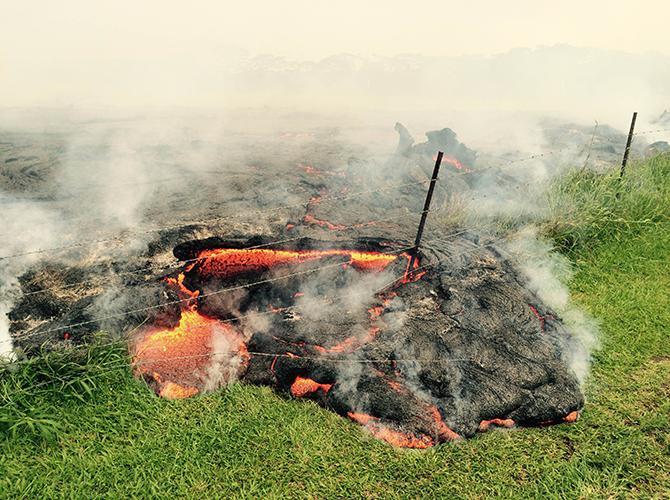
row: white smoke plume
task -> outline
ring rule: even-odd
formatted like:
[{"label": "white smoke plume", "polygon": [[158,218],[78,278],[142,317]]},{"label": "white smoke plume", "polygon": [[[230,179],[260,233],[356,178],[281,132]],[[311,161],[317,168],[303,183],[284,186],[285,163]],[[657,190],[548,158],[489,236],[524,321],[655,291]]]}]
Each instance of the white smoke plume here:
[{"label": "white smoke plume", "polygon": [[210,392],[233,382],[237,379],[243,368],[244,357],[240,350],[240,345],[241,339],[234,335],[223,326],[213,326],[211,336],[211,349],[212,354],[206,369],[203,388],[203,392]]},{"label": "white smoke plume", "polygon": [[579,380],[583,383],[589,372],[592,352],[599,347],[599,330],[597,321],[582,310],[572,301],[567,285],[572,275],[572,267],[567,258],[553,251],[549,243],[540,239],[535,228],[528,227],[516,233],[505,246],[520,264],[520,269],[528,280],[528,288],[545,303],[559,314],[565,323],[571,335],[563,346],[562,355]]},{"label": "white smoke plume", "polygon": [[60,223],[55,214],[43,209],[39,205],[9,198],[3,206],[2,248],[4,256],[13,257],[6,259],[0,260],[0,358],[13,358],[13,346],[9,332],[9,320],[7,316],[13,303],[18,297],[20,293],[17,277],[27,269],[29,265],[39,260],[39,255],[30,253],[38,251],[42,248],[57,244]]},{"label": "white smoke plume", "polygon": [[[248,183],[250,170],[271,171],[275,165],[310,157],[319,142],[325,148],[345,144],[365,158],[359,170],[366,173],[366,188],[382,185],[392,173],[382,167],[398,141],[391,124],[402,120],[420,142],[422,132],[447,126],[457,131],[459,139],[481,154],[478,167],[489,167],[490,157],[541,153],[551,147],[538,125],[548,115],[591,125],[595,119],[625,130],[632,109],[641,112],[637,127],[644,128],[670,103],[670,74],[667,56],[556,46],[516,50],[487,57],[429,57],[417,55],[366,57],[339,55],[313,61],[243,55],[227,59],[223,53],[215,65],[198,65],[197,71],[185,72],[184,86],[166,87],[135,81],[153,108],[141,107],[116,95],[112,102],[103,102],[110,84],[92,73],[87,97],[79,101],[70,95],[45,94],[43,104],[75,103],[71,108],[4,108],[0,114],[0,132],[53,142],[50,150],[61,151],[58,160],[46,159],[41,163],[51,165],[39,186],[38,200],[20,202],[16,187],[3,182],[5,223],[3,256],[131,232],[122,243],[114,242],[2,262],[0,312],[11,310],[17,278],[30,264],[45,258],[74,262],[101,257],[122,261],[124,256],[142,254],[153,235],[133,230],[181,222],[187,213],[201,219],[222,214],[220,210],[199,210],[203,200],[219,200],[239,211],[303,202],[306,193],[297,191],[289,178],[276,175],[266,192],[253,187],[242,195],[230,185]],[[517,164],[509,172],[513,187],[499,185],[495,178],[482,174],[474,191],[461,201],[472,220],[500,217],[540,218],[545,210],[540,194],[563,168],[584,160],[576,149],[550,164],[542,159]],[[99,299],[97,310],[119,312],[124,303],[108,294]],[[275,222],[268,215],[249,224],[260,233],[272,234]],[[217,82],[222,92],[197,93],[198,82]],[[6,313],[0,314],[0,342],[9,345]],[[351,302],[364,301],[368,290],[351,290]],[[83,82],[62,86],[58,92],[70,92]],[[320,315],[319,307],[306,308],[309,314]],[[337,167],[347,168],[347,158],[340,158]],[[5,84],[18,86],[20,82],[9,79]],[[184,108],[169,107],[178,101]]]}]

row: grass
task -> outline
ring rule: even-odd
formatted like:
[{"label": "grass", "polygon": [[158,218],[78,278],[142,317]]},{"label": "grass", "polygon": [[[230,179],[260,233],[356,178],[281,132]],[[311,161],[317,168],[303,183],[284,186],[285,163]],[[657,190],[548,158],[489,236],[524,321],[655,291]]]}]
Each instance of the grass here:
[{"label": "grass", "polygon": [[552,211],[543,228],[574,261],[576,270],[570,285],[576,301],[602,323],[602,336],[587,389],[588,403],[578,424],[545,428],[490,432],[468,441],[444,445],[425,451],[396,450],[368,436],[357,426],[309,402],[284,400],[267,388],[234,385],[217,393],[177,402],[159,400],[129,374],[122,348],[95,348],[77,355],[57,353],[2,374],[0,381],[0,497],[52,498],[129,497],[432,497],[670,497],[670,344],[666,333],[670,318],[670,226],[670,161],[666,158],[631,167],[622,185],[614,177],[575,173],[553,189]]}]

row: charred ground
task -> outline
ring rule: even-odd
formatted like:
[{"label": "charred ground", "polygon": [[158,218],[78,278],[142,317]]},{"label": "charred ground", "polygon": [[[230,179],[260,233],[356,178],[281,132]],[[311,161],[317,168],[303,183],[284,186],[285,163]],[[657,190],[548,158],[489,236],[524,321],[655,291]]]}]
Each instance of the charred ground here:
[{"label": "charred ground", "polygon": [[[175,330],[188,307],[214,321],[223,321],[238,329],[234,343],[241,352],[235,360],[233,375],[251,383],[271,386],[296,397],[306,397],[355,420],[394,445],[423,447],[460,436],[468,436],[491,425],[537,425],[572,420],[585,401],[569,363],[573,337],[556,314],[529,290],[527,280],[495,240],[444,223],[438,214],[458,197],[477,190],[481,180],[476,171],[477,156],[448,129],[427,133],[428,141],[416,146],[399,125],[400,140],[397,153],[375,168],[351,148],[313,142],[300,155],[320,157],[319,168],[295,155],[291,161],[260,157],[225,186],[227,204],[199,202],[213,192],[194,175],[193,184],[173,196],[160,197],[151,209],[169,219],[169,207],[184,202],[193,222],[128,233],[131,241],[141,234],[141,251],[116,251],[116,239],[101,244],[110,247],[102,259],[88,260],[93,255],[42,260],[19,277],[21,292],[9,316],[16,346],[27,355],[89,342],[99,332],[146,332],[145,328]],[[207,275],[198,271],[204,250],[264,248],[275,251],[304,251],[344,249],[375,252],[406,251],[411,245],[434,153],[438,149],[446,150],[446,173],[451,181],[437,191],[431,231],[422,250],[416,279],[408,279],[405,258],[383,269],[390,286],[357,290],[356,301],[346,300],[365,274],[342,255],[264,269],[251,268],[234,276]],[[213,385],[206,380],[214,366],[182,362],[191,370],[186,383],[178,378],[185,370],[164,364],[147,377],[159,394],[168,382],[188,389],[168,394],[180,396],[215,388],[231,378],[218,373]],[[245,322],[244,316],[268,311],[276,309],[263,324]],[[216,371],[230,359],[213,356],[211,347],[197,353],[207,362],[216,357]],[[295,183],[280,212],[276,209],[277,193],[288,192],[287,177]],[[319,272],[275,281],[278,275],[312,271]],[[501,185],[515,183],[502,171],[496,174]],[[325,304],[307,303],[311,295],[328,298]],[[220,292],[233,286],[235,293]]]}]

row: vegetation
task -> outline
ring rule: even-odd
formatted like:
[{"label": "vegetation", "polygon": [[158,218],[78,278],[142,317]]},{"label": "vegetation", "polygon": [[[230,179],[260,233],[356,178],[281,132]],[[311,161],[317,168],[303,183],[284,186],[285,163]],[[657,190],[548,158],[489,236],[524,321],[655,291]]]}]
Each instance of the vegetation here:
[{"label": "vegetation", "polygon": [[587,390],[588,402],[579,423],[542,428],[490,432],[469,440],[422,451],[396,450],[368,436],[360,427],[311,403],[285,400],[266,388],[235,385],[216,393],[177,402],[159,400],[129,374],[124,348],[99,346],[79,353],[58,353],[7,369],[0,376],[0,496],[36,498],[67,497],[194,497],[213,496],[316,497],[563,497],[670,496],[670,343],[666,334],[670,318],[670,160],[666,156],[631,167],[622,183],[616,174],[597,175],[580,171],[562,179],[552,192],[550,215],[542,228],[575,263],[576,271],[570,284],[575,300],[601,322],[601,348],[596,354]]}]

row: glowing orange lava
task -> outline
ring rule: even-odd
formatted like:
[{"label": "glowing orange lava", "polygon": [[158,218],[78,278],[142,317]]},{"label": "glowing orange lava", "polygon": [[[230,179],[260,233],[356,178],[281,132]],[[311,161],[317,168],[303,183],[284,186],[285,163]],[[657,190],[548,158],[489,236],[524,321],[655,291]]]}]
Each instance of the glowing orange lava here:
[{"label": "glowing orange lava", "polygon": [[380,422],[379,418],[362,413],[348,412],[347,416],[362,425],[377,438],[385,441],[395,447],[423,449],[433,446],[434,442],[431,437],[423,434],[418,436],[412,435],[395,430]]},{"label": "glowing orange lava", "polygon": [[546,317],[541,315],[537,309],[533,306],[529,304],[529,306],[532,312],[536,317],[540,323],[541,331],[545,332],[545,329]]},{"label": "glowing orange lava", "polygon": [[436,406],[431,406],[429,410],[437,426],[439,436],[446,440],[453,440],[460,439],[461,436],[449,428],[444,421],[441,414],[439,410]]},{"label": "glowing orange lava", "polygon": [[213,363],[218,361],[221,357],[238,358],[239,364],[243,365],[249,358],[245,345],[240,335],[229,325],[201,314],[196,310],[190,309],[182,311],[180,321],[174,328],[162,329],[150,329],[137,339],[132,349],[132,362],[136,376],[144,376],[154,381],[159,395],[172,399],[191,396],[199,391],[198,387],[205,385]]},{"label": "glowing orange lava", "polygon": [[302,263],[334,256],[341,256],[349,259],[348,264],[360,271],[381,272],[391,263],[395,261],[399,256],[377,252],[369,252],[353,250],[286,250],[264,249],[223,249],[203,250],[198,257],[198,272],[203,278],[212,277],[229,278],[243,273],[250,272],[260,273],[276,267]]},{"label": "glowing orange lava", "polygon": [[195,395],[199,393],[199,389],[195,387],[188,386],[184,386],[177,384],[173,382],[167,382],[160,388],[159,392],[159,396],[169,400],[182,399],[187,398]]},{"label": "glowing orange lava", "polygon": [[315,218],[312,214],[308,214],[303,217],[303,222],[307,224],[317,225],[325,228],[332,231],[339,231],[346,230],[347,226],[339,224],[335,224],[328,221]]},{"label": "glowing orange lava", "polygon": [[513,419],[502,419],[497,418],[489,420],[484,420],[480,422],[478,429],[479,432],[484,432],[489,430],[491,426],[494,426],[508,428],[514,427],[515,423]]},{"label": "glowing orange lava", "polygon": [[580,415],[578,411],[573,411],[563,418],[563,422],[573,423],[577,421],[579,419]]},{"label": "glowing orange lava", "polygon": [[[473,172],[473,170],[465,166],[457,159],[451,156],[444,155],[442,161],[456,168],[465,172]],[[438,155],[433,155],[433,161],[436,161]]]},{"label": "glowing orange lava", "polygon": [[387,298],[383,299],[384,305],[374,306],[367,310],[372,324],[368,329],[365,335],[361,336],[352,336],[339,343],[327,348],[318,345],[314,345],[315,350],[322,353],[340,353],[351,352],[373,341],[381,331],[381,327],[376,324],[377,320],[382,314],[384,310],[384,306],[391,302],[392,298]]},{"label": "glowing orange lava", "polygon": [[340,172],[326,171],[318,169],[311,165],[307,164],[298,164],[298,168],[305,171],[306,173],[311,175],[330,176],[334,176],[345,177],[345,172]]},{"label": "glowing orange lava", "polygon": [[[179,322],[174,327],[166,328],[149,327],[137,335],[132,346],[132,363],[135,374],[149,381],[159,395],[167,399],[186,398],[215,387],[237,375],[249,364],[250,356],[241,333],[227,323],[199,312],[199,290],[192,291],[184,284],[186,273],[195,272],[198,279],[229,278],[248,273],[259,274],[281,266],[289,266],[334,257],[341,257],[343,266],[349,266],[361,272],[381,272],[399,258],[410,259],[409,253],[393,254],[345,249],[310,250],[244,249],[219,248],[201,251],[193,262],[185,267],[183,272],[174,277],[165,278],[165,282],[178,293],[182,308]],[[394,446],[409,448],[427,448],[435,444],[435,438],[425,434],[416,435],[403,432],[371,415],[348,413],[350,418],[364,425],[375,436]],[[312,346],[317,352],[338,353],[350,352],[373,340],[382,331],[384,311],[397,294],[391,290],[380,295],[381,304],[367,309],[371,324],[366,333],[348,338],[329,348]],[[298,376],[291,385],[290,392],[296,399],[315,394],[327,394],[334,385]],[[455,439],[460,436],[449,430],[436,407],[433,414],[438,436],[444,439]],[[269,368],[274,375],[278,357],[297,358],[295,354],[288,352],[274,356]],[[268,310],[276,313],[286,309],[267,304]],[[405,390],[399,382],[388,383],[399,392]],[[418,273],[397,282],[415,281],[420,277]],[[303,292],[295,292],[294,297],[301,297]],[[295,344],[305,347],[303,342]]]},{"label": "glowing orange lava", "polygon": [[326,394],[331,388],[333,384],[321,384],[311,379],[298,376],[290,387],[290,391],[293,396],[297,398],[300,398],[318,391],[321,390]]}]

